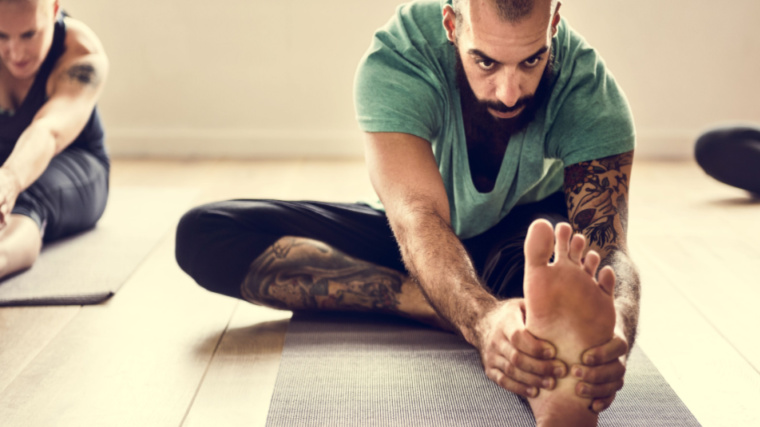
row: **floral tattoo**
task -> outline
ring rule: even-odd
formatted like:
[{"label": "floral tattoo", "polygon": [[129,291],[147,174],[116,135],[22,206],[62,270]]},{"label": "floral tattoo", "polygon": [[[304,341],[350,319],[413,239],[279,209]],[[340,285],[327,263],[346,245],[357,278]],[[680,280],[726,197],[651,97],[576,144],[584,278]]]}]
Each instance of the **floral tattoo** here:
[{"label": "floral tattoo", "polygon": [[630,152],[592,161],[583,162],[566,167],[564,185],[569,220],[575,231],[584,234],[589,241],[589,246],[593,245],[605,252],[619,247],[621,233],[625,233],[627,226],[627,198],[630,172],[633,158],[633,152]]}]

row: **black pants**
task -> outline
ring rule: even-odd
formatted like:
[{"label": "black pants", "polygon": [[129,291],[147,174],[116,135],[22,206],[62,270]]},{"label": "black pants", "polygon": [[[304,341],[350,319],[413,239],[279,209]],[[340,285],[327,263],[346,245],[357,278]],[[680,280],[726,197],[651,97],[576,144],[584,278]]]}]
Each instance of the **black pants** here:
[{"label": "black pants", "polygon": [[[351,256],[406,273],[397,244],[384,213],[361,204],[346,204],[265,200],[233,200],[204,205],[187,212],[179,223],[176,236],[176,259],[181,268],[202,286],[211,291],[241,299],[241,285],[252,261],[283,236],[305,237],[323,242]],[[506,218],[483,234],[463,241],[483,281],[497,297],[506,298],[521,296],[524,271],[523,246],[528,227],[534,219],[544,218],[555,224],[567,220],[567,210],[562,193],[558,193],[540,202],[516,207]]]},{"label": "black pants", "polygon": [[751,192],[760,197],[760,129],[748,127],[730,127],[716,129],[706,133],[699,138],[695,147],[696,160],[706,173],[719,181]]},{"label": "black pants", "polygon": [[44,241],[48,242],[92,228],[103,213],[107,202],[109,170],[108,165],[87,151],[80,148],[70,147],[53,158],[47,168],[37,181],[19,195],[12,213],[28,216],[36,222],[40,228]]}]

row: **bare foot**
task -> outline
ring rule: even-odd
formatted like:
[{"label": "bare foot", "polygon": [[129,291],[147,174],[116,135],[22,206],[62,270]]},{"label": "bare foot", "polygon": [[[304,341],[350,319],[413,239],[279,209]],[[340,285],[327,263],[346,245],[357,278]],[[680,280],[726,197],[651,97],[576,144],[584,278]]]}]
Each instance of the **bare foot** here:
[{"label": "bare foot", "polygon": [[[606,267],[599,272],[598,281],[594,278],[600,259],[596,252],[591,252],[582,260],[586,245],[584,236],[573,234],[569,224],[563,223],[558,225],[555,233],[550,223],[544,220],[539,220],[531,224],[525,243],[525,270],[524,291],[526,307],[526,327],[536,337],[552,342],[558,350],[557,358],[568,365],[579,364],[583,350],[603,344],[612,339],[616,319],[613,293],[616,278],[611,268]],[[578,397],[575,392],[577,381],[568,377],[559,380],[553,390],[541,390],[538,397],[529,399],[538,426],[596,426],[598,416],[589,409],[592,400]],[[549,263],[553,252],[556,260]]]}]

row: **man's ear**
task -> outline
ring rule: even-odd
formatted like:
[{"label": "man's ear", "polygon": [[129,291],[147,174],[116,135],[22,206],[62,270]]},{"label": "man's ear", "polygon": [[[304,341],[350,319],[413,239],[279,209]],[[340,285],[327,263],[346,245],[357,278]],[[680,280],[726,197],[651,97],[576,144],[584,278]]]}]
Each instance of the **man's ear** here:
[{"label": "man's ear", "polygon": [[558,30],[558,26],[561,20],[561,15],[560,17],[559,11],[561,6],[561,2],[558,1],[553,15],[552,22],[552,36],[556,35]]},{"label": "man's ear", "polygon": [[446,5],[443,9],[443,25],[447,35],[447,39],[452,43],[456,43],[456,13],[451,5]]}]

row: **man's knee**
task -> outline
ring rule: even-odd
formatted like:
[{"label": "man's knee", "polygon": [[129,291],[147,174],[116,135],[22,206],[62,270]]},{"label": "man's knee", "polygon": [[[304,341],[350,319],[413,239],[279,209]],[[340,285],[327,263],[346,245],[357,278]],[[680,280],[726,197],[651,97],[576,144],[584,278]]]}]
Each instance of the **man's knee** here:
[{"label": "man's knee", "polygon": [[175,257],[180,268],[193,278],[199,285],[213,292],[240,298],[240,286],[252,261],[276,240],[276,237],[265,232],[256,219],[261,214],[256,207],[260,202],[250,201],[228,201],[208,204],[191,209],[180,220],[177,227],[175,245]]},{"label": "man's knee", "polygon": [[207,268],[207,264],[212,258],[209,252],[210,247],[215,246],[214,241],[219,237],[215,232],[221,232],[224,227],[223,221],[216,212],[218,204],[209,204],[196,207],[185,213],[177,225],[175,244],[175,258],[181,269],[206,288],[207,281],[201,279],[201,272]]},{"label": "man's knee", "polygon": [[695,145],[695,158],[700,167],[710,176],[724,183],[756,193],[760,192],[758,165],[760,161],[760,130],[749,127],[730,127],[716,129],[705,133],[697,141]]}]

